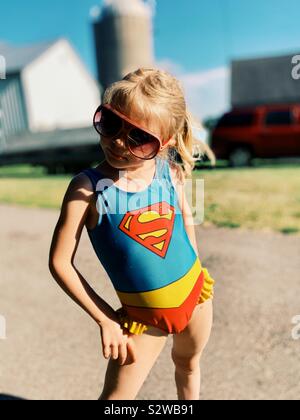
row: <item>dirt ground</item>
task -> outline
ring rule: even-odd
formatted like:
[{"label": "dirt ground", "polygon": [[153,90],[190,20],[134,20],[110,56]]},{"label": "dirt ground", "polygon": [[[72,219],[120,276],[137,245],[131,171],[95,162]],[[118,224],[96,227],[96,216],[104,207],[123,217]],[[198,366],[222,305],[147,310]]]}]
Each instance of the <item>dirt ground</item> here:
[{"label": "dirt ground", "polygon": [[[201,261],[216,281],[214,307],[215,311],[213,333],[202,359],[202,399],[298,399],[300,395],[300,342],[292,339],[292,318],[300,313],[300,237],[268,232],[253,232],[201,226],[196,229]],[[0,340],[0,400],[6,395],[33,400],[75,400],[80,399],[93,400],[99,397],[103,382],[107,362],[102,356],[99,330],[95,323],[60,290],[48,270],[48,255],[52,235],[59,213],[53,210],[24,208],[15,206],[0,205],[0,228],[1,232],[0,251],[1,258],[0,275],[0,314],[6,318],[7,340]],[[172,340],[170,335],[167,344],[139,394],[138,399],[176,399],[173,364],[170,355]],[[115,308],[119,307],[118,300],[106,274],[100,266],[84,229],[81,243],[77,251],[76,266],[85,277],[106,300]]]}]

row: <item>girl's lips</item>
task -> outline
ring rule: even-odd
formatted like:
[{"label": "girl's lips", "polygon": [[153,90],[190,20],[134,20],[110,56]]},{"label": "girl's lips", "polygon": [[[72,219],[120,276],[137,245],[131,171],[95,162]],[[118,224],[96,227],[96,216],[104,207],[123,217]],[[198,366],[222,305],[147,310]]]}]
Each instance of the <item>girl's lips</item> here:
[{"label": "girl's lips", "polygon": [[108,151],[111,155],[113,157],[120,160],[124,160],[125,158],[121,156],[116,154],[109,149],[107,149]]}]

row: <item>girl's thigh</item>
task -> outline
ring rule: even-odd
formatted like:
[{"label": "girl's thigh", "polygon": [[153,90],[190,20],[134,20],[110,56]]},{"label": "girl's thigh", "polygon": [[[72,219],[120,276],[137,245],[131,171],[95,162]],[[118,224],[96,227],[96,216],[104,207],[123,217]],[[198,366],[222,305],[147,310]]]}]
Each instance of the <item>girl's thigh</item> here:
[{"label": "girl's thigh", "polygon": [[209,339],[211,332],[213,320],[213,304],[211,298],[203,303],[196,306],[190,321],[186,328],[181,333],[173,335],[173,343],[172,356],[180,360],[180,358],[184,359],[188,359],[194,356],[200,356],[206,345]]},{"label": "girl's thigh", "polygon": [[147,331],[141,335],[133,335],[131,336],[134,343],[136,358],[136,362],[131,364],[119,365],[118,360],[110,359],[108,365],[106,373],[104,387],[100,399],[105,400],[109,399],[118,400],[133,400],[136,396],[141,388],[150,371],[164,347],[167,340],[168,334],[154,327],[148,327]]}]

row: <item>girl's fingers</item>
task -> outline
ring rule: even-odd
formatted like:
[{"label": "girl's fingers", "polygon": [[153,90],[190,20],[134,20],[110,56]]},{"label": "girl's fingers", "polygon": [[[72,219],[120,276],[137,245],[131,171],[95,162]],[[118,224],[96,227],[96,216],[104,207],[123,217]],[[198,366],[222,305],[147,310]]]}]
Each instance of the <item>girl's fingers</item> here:
[{"label": "girl's fingers", "polygon": [[101,330],[101,337],[103,353],[104,358],[108,359],[110,356],[110,347],[108,343],[107,345],[108,341],[107,336],[106,337],[105,331]]},{"label": "girl's fingers", "polygon": [[[128,356],[127,345],[129,338],[127,334],[122,335],[121,337],[117,338],[113,341],[110,335],[106,331],[102,331],[101,335],[102,341],[103,355],[105,359],[111,358],[115,360],[119,359],[119,364],[124,364],[126,361]],[[131,349],[131,354],[134,352]]]},{"label": "girl's fingers", "polygon": [[123,342],[123,343],[119,345],[119,364],[122,365],[124,364],[127,358],[127,348],[126,343]]},{"label": "girl's fingers", "polygon": [[119,355],[119,348],[118,344],[111,344],[111,356],[114,360],[118,359]]},{"label": "girl's fingers", "polygon": [[103,354],[106,359],[108,359],[111,355],[111,351],[110,346],[106,345],[104,345],[103,348]]}]

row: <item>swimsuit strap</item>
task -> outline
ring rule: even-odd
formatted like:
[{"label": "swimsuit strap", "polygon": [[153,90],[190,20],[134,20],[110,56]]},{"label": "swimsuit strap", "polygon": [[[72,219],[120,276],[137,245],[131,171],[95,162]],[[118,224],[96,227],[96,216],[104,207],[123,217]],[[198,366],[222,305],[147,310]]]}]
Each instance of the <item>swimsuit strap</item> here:
[{"label": "swimsuit strap", "polygon": [[105,178],[104,174],[103,174],[99,172],[93,168],[88,168],[82,171],[82,172],[86,174],[89,178],[92,184],[94,192],[97,193],[97,188],[96,190],[97,184],[101,179]]},{"label": "swimsuit strap", "polygon": [[162,179],[162,178],[164,174],[164,168],[163,159],[156,157],[156,173],[155,178],[158,179]]},{"label": "swimsuit strap", "polygon": [[170,169],[170,165],[168,160],[167,159],[163,159],[159,158],[160,162],[158,174],[159,179],[163,179],[167,181],[167,186],[168,184],[169,188],[174,188],[171,176]]}]

